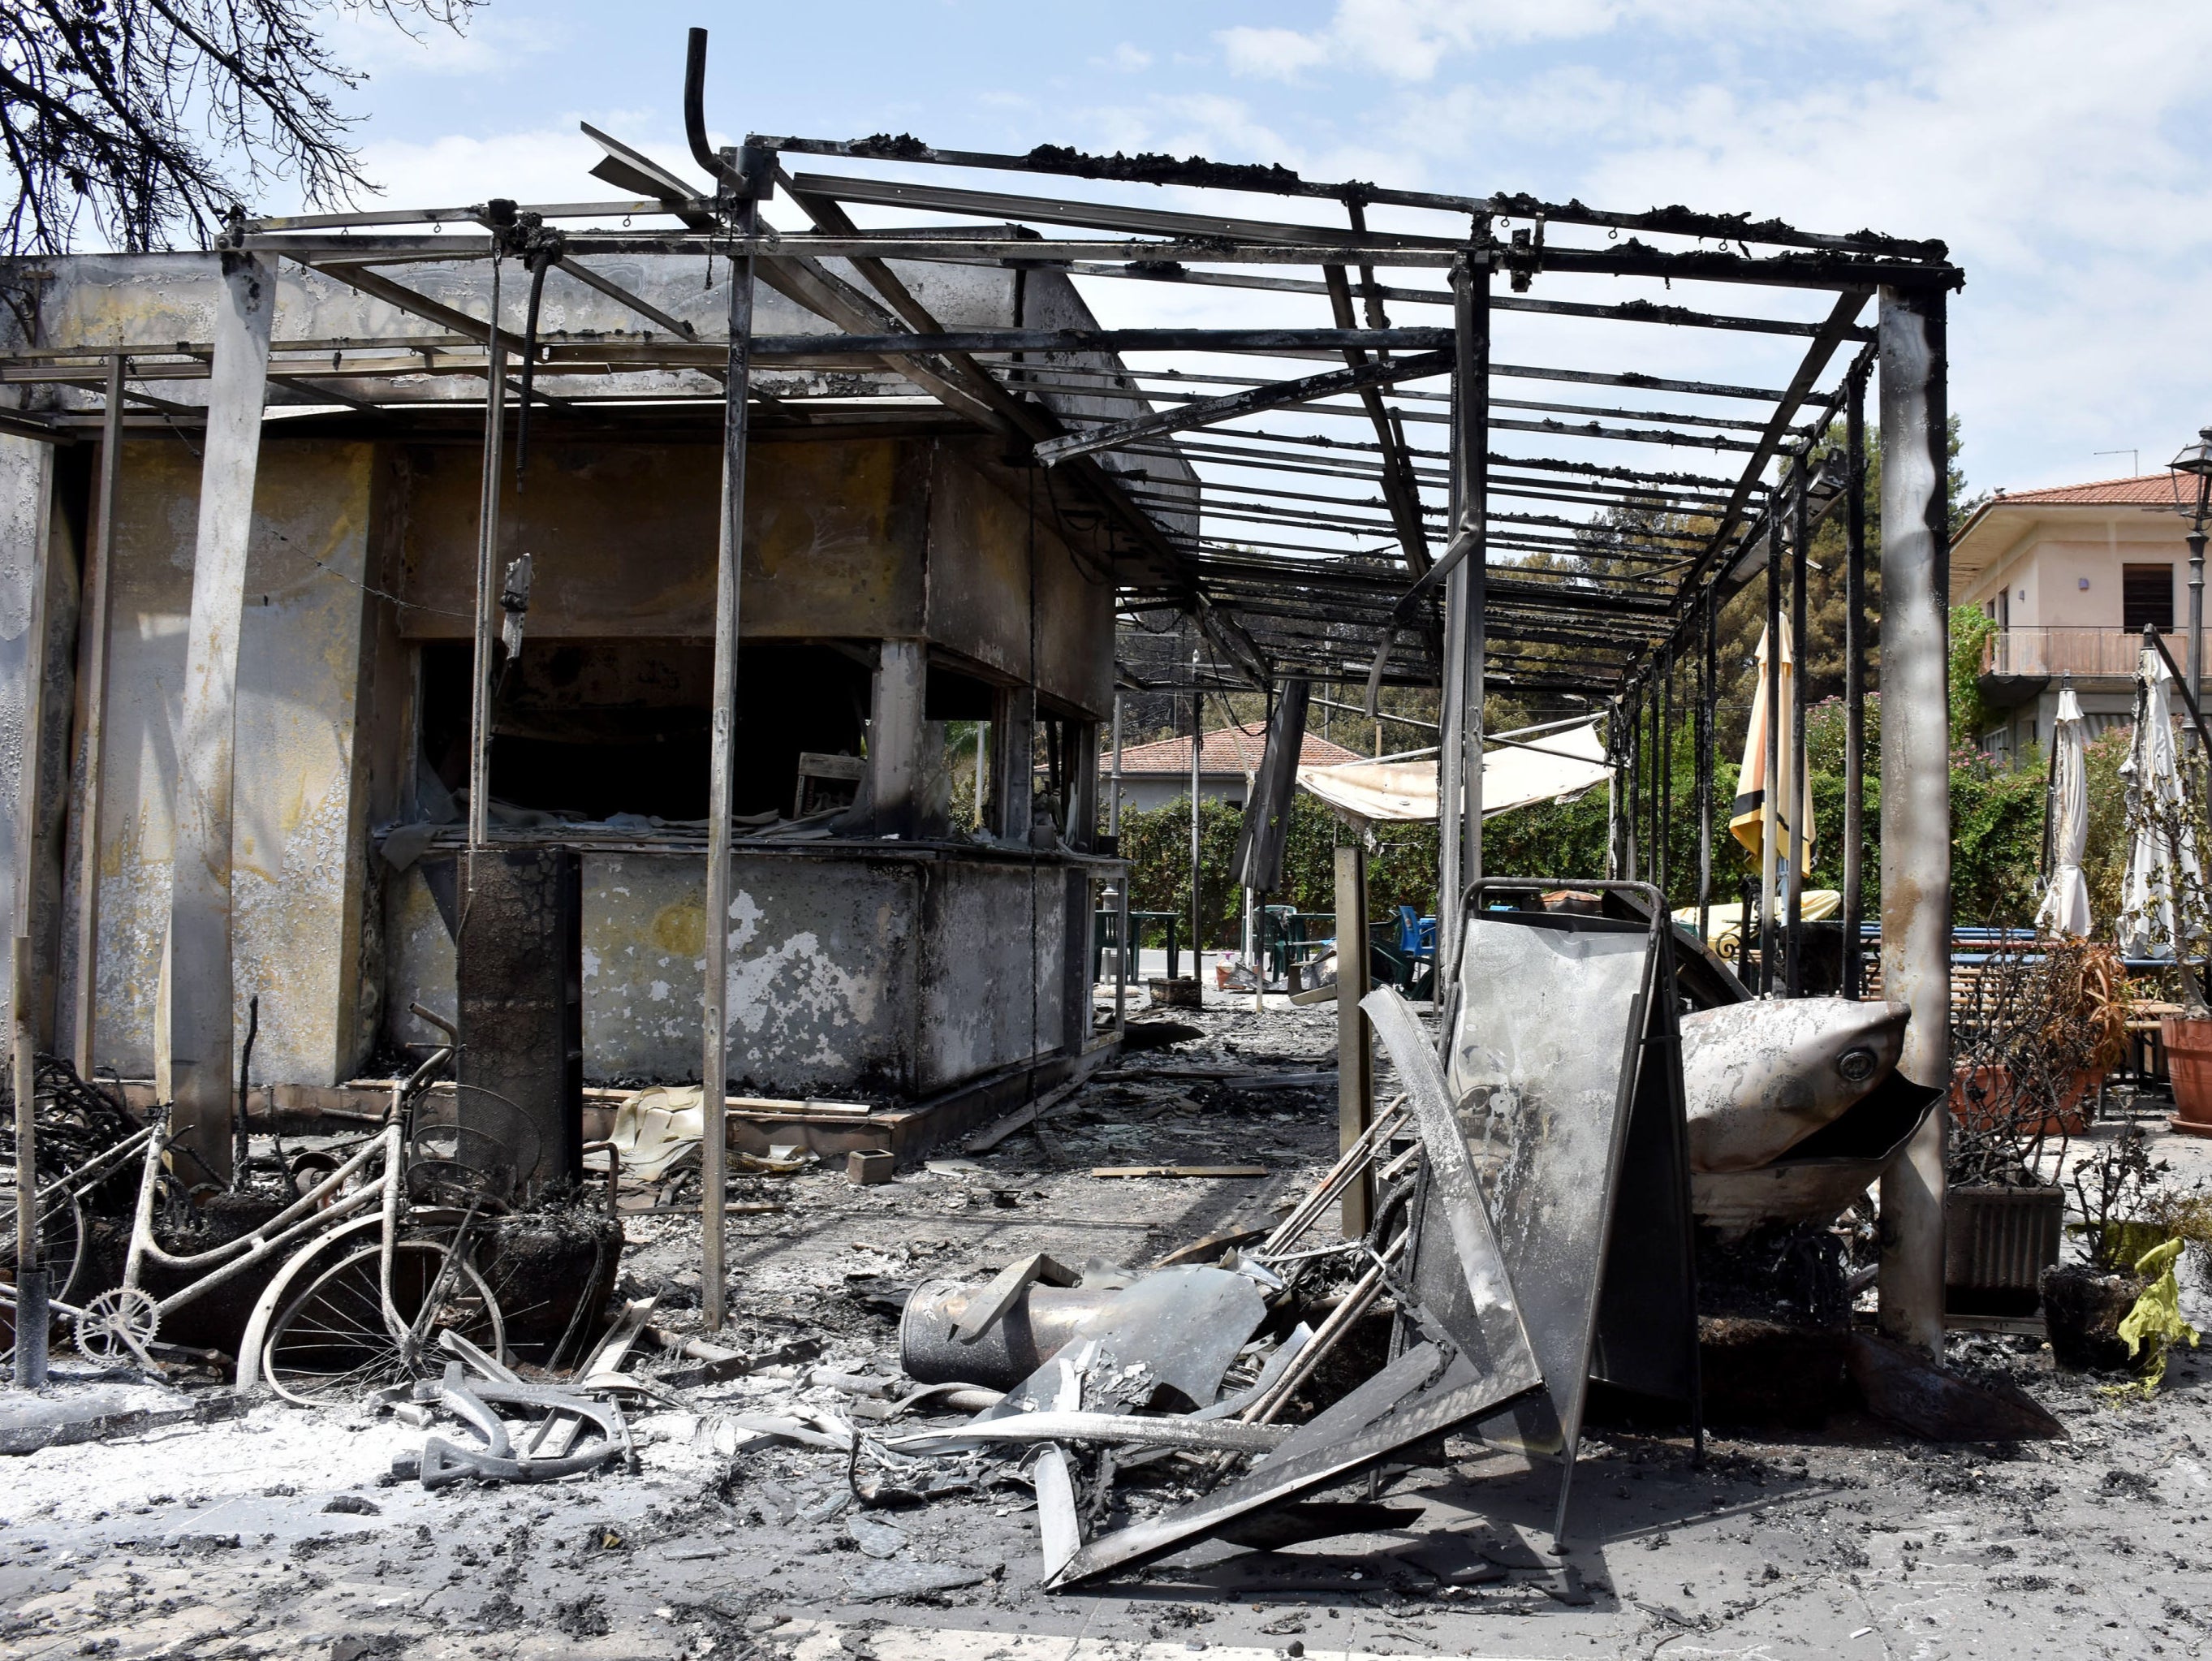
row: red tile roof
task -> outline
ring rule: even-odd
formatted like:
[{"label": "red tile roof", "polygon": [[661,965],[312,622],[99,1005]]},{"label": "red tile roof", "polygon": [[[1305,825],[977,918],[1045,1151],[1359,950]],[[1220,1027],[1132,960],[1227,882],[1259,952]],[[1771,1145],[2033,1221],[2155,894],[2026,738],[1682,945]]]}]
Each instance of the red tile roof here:
[{"label": "red tile roof", "polygon": [[[1990,504],[2083,505],[2130,505],[2172,508],[2178,499],[2172,473],[2163,472],[2151,475],[2113,479],[2024,491],[1998,492]],[[2194,481],[2187,481],[2179,494],[2180,499],[2194,501]]]},{"label": "red tile roof", "polygon": [[[1265,727],[1244,728],[1229,727],[1205,733],[1200,754],[1200,776],[1244,775],[1257,771],[1265,747]],[[1191,764],[1191,742],[1187,735],[1124,748],[1121,766],[1123,774],[1188,776]],[[1302,766],[1329,766],[1364,759],[1358,753],[1309,732],[1304,737],[1300,759]]]}]

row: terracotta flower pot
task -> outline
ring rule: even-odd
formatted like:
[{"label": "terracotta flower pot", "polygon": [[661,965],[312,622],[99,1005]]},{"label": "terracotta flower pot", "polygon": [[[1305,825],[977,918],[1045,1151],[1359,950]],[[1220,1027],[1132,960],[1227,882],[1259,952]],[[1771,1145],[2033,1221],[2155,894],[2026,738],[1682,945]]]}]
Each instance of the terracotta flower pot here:
[{"label": "terracotta flower pot", "polygon": [[[2009,1070],[1999,1065],[1960,1068],[1954,1073],[1949,1104],[1951,1116],[1963,1129],[1979,1132],[1997,1129],[2003,1109],[1994,1104],[2006,1102],[2011,1095]],[[2060,1092],[2057,1111],[2045,1115],[2038,1124],[2021,1126],[2022,1135],[2078,1135],[2087,1128],[2097,1075],[2090,1069],[2081,1069],[2072,1075]],[[2207,1122],[2206,1134],[2212,1135],[2212,1122]]]},{"label": "terracotta flower pot", "polygon": [[2169,1123],[2173,1129],[2201,1136],[2212,1136],[2212,1018],[2166,1016],[2160,1021],[2176,1110]]}]

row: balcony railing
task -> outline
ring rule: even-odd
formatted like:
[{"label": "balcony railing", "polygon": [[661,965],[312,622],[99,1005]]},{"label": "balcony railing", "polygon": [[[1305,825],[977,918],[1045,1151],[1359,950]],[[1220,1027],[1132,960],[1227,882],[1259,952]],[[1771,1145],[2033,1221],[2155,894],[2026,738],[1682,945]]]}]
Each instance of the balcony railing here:
[{"label": "balcony railing", "polygon": [[2005,629],[1994,633],[1984,643],[1981,672],[1985,675],[2027,676],[2131,677],[2136,672],[2142,646],[2142,632],[2121,628],[2054,626]]}]

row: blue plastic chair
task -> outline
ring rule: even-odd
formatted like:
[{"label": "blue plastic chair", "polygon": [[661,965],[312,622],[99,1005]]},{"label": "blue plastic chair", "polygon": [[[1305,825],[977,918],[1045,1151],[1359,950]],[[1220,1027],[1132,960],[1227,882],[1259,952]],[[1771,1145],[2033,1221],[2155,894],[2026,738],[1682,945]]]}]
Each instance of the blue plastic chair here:
[{"label": "blue plastic chair", "polygon": [[1401,905],[1397,908],[1400,921],[1399,951],[1409,958],[1426,960],[1434,958],[1436,920],[1433,916],[1423,917],[1413,905]]}]

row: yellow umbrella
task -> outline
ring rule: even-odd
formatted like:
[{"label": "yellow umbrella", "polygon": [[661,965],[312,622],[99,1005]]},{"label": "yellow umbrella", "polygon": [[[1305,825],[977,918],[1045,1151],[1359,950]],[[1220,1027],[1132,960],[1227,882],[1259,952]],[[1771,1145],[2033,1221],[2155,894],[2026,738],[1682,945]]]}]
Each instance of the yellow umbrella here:
[{"label": "yellow umbrella", "polygon": [[[1755,654],[1755,691],[1741,773],[1729,825],[1730,833],[1764,866],[1765,855],[1767,733],[1770,716],[1768,700],[1768,637],[1763,630]],[[1787,861],[1790,828],[1788,804],[1796,798],[1800,873],[1810,871],[1815,846],[1808,779],[1793,781],[1795,757],[1786,729],[1778,747],[1780,778],[1773,799],[1779,827],[1778,857]],[[1795,669],[1794,654],[1786,619],[1782,622],[1778,680],[1780,709],[1787,710],[1792,707]]]}]

